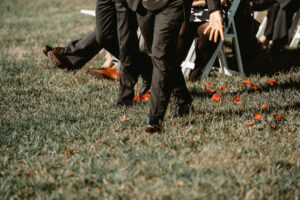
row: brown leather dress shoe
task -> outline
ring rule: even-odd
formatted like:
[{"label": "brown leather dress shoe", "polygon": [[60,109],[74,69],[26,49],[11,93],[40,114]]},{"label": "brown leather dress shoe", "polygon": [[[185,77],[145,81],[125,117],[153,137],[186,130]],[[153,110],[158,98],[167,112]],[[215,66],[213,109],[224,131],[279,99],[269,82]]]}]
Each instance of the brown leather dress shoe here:
[{"label": "brown leather dress shoe", "polygon": [[74,67],[67,57],[63,55],[65,51],[66,48],[64,47],[53,47],[46,45],[44,45],[43,49],[43,53],[47,56],[50,61],[54,66],[59,68],[62,69],[73,70],[78,69]]},{"label": "brown leather dress shoe", "polygon": [[116,80],[120,79],[120,72],[115,68],[117,67],[111,67],[113,68],[105,69],[97,69],[89,70],[89,73],[95,77],[99,79],[107,78],[108,79]]}]

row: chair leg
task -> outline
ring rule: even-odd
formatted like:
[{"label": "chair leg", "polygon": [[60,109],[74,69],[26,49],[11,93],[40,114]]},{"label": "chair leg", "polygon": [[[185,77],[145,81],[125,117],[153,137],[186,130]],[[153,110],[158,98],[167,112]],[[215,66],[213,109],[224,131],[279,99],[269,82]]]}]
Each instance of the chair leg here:
[{"label": "chair leg", "polygon": [[201,80],[202,79],[206,78],[211,70],[216,59],[219,53],[221,46],[222,48],[223,41],[222,43],[221,39],[218,45],[210,59],[206,65],[204,71],[201,76]]},{"label": "chair leg", "polygon": [[188,78],[191,71],[192,70],[195,68],[196,51],[196,47],[197,39],[195,39],[192,44],[189,51],[187,56],[185,60],[186,61],[183,61],[181,65],[182,69],[182,72],[184,76],[187,79]]},{"label": "chair leg", "polygon": [[244,72],[242,60],[240,51],[240,47],[238,39],[237,34],[235,23],[233,20],[232,25],[234,34],[235,46],[237,57],[238,65],[240,74],[244,75],[245,74]]}]

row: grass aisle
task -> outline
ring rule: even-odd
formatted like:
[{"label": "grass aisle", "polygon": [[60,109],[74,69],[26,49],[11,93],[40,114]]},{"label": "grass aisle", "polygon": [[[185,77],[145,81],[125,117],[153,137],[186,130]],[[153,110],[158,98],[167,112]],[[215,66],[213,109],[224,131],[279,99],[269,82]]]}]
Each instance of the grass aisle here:
[{"label": "grass aisle", "polygon": [[[77,73],[66,73],[52,67],[41,51],[42,44],[61,45],[83,36],[94,28],[94,18],[80,14],[79,9],[94,9],[95,1],[65,0],[45,0],[35,1],[2,0],[0,8],[0,199],[90,199],[94,198],[107,199],[300,199],[300,155],[299,151],[300,137],[300,67],[296,66],[288,72],[277,73],[271,76],[229,77],[214,74],[206,80],[188,84],[194,98],[195,112],[185,119],[172,120],[172,101],[167,112],[163,133],[150,136],[143,131],[150,102],[138,102],[131,108],[117,109],[113,107],[118,91],[118,82],[104,80],[98,81],[85,72],[89,68],[100,65],[103,61],[103,54],[99,55]],[[220,100],[211,100],[213,94],[220,94]],[[248,82],[242,84],[242,80],[248,80],[259,87],[254,87]],[[209,89],[215,90],[212,94]]]}]

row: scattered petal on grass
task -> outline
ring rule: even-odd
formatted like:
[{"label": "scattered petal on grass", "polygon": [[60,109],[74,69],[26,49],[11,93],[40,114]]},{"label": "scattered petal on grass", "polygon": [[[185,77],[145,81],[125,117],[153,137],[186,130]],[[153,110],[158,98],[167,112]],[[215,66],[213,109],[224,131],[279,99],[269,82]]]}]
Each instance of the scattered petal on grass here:
[{"label": "scattered petal on grass", "polygon": [[236,95],[233,99],[233,102],[237,104],[242,104],[242,100],[237,96]]},{"label": "scattered petal on grass", "polygon": [[211,81],[207,81],[207,84],[213,84],[215,82]]},{"label": "scattered petal on grass", "polygon": [[182,181],[178,181],[177,185],[180,187],[184,186],[183,185],[183,182]]},{"label": "scattered petal on grass", "polygon": [[214,94],[211,99],[212,100],[219,101],[221,98],[222,97],[218,94]]},{"label": "scattered petal on grass", "polygon": [[257,114],[254,116],[254,120],[258,120],[262,118],[262,115],[261,114]]},{"label": "scattered petal on grass", "polygon": [[219,105],[223,104],[223,101],[222,101],[218,103],[215,103],[215,106],[219,106]]},{"label": "scattered petal on grass", "polygon": [[220,88],[221,90],[225,90],[228,89],[228,86],[221,86]]},{"label": "scattered petal on grass", "polygon": [[270,124],[271,129],[272,128],[276,128],[276,126],[272,124]]},{"label": "scattered petal on grass", "polygon": [[258,87],[260,86],[254,85],[253,84],[252,89],[256,90],[260,88]]},{"label": "scattered petal on grass", "polygon": [[150,91],[148,91],[144,96],[140,97],[140,100],[145,101],[149,101],[151,96]]},{"label": "scattered petal on grass", "polygon": [[247,84],[250,86],[254,85],[253,84],[251,81],[247,80],[243,80],[242,83]]},{"label": "scattered petal on grass", "polygon": [[253,126],[254,123],[252,122],[244,124],[247,126]]},{"label": "scattered petal on grass", "polygon": [[276,114],[274,115],[275,119],[278,119],[276,120],[281,121],[282,120],[282,116],[278,114]]},{"label": "scattered petal on grass", "polygon": [[204,88],[204,92],[210,92],[212,93],[216,90],[209,88]]},{"label": "scattered petal on grass", "polygon": [[142,101],[149,101],[151,96],[150,91],[148,91],[144,96],[140,96],[139,92],[138,91],[136,96],[134,96],[133,101],[141,100]]},{"label": "scattered petal on grass", "polygon": [[263,110],[268,108],[268,105],[267,104],[263,104],[262,107]]},{"label": "scattered petal on grass", "polygon": [[193,164],[190,164],[190,168],[195,168],[197,167]]},{"label": "scattered petal on grass", "polygon": [[98,89],[102,89],[102,86],[98,86]]},{"label": "scattered petal on grass", "polygon": [[272,85],[273,85],[277,82],[274,80],[268,80],[268,82]]},{"label": "scattered petal on grass", "polygon": [[139,96],[134,96],[133,101],[135,101],[139,100]]},{"label": "scattered petal on grass", "polygon": [[239,86],[236,88],[241,89],[245,88],[243,87],[245,86]]},{"label": "scattered petal on grass", "polygon": [[124,115],[121,117],[120,118],[121,123],[122,122],[127,121],[130,119],[128,118]]}]

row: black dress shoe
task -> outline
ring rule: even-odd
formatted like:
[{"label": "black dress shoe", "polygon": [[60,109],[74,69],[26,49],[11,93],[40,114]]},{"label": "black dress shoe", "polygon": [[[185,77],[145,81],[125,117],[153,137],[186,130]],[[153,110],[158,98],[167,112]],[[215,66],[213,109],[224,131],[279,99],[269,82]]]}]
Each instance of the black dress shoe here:
[{"label": "black dress shoe", "polygon": [[133,105],[133,101],[125,100],[127,101],[123,100],[117,100],[116,104],[114,105],[118,108],[125,107],[129,107]]},{"label": "black dress shoe", "polygon": [[148,117],[147,122],[146,128],[145,131],[152,134],[152,133],[161,132],[162,130],[162,121],[161,119],[157,119],[150,117]]},{"label": "black dress shoe", "polygon": [[52,47],[48,45],[44,45],[43,48],[43,53],[47,56],[48,56],[48,52],[54,49],[52,48],[54,47]]},{"label": "black dress shoe", "polygon": [[173,118],[175,118],[182,117],[187,115],[191,112],[194,112],[194,108],[192,104],[193,103],[189,103],[187,104],[176,105],[175,107],[174,110]]},{"label": "black dress shoe", "polygon": [[142,96],[144,96],[150,89],[151,85],[151,81],[145,80],[144,79],[141,87],[139,91],[139,95]]}]

